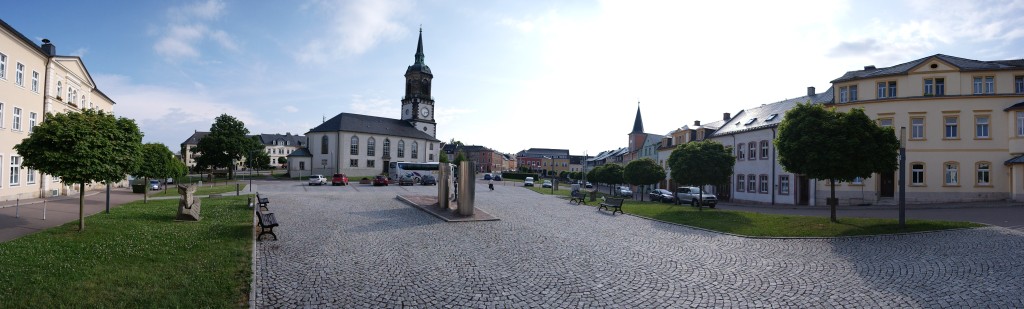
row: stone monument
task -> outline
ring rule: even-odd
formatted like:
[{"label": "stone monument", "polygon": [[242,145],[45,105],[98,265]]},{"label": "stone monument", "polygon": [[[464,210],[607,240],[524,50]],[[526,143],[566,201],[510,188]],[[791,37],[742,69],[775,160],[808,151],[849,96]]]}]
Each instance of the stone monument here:
[{"label": "stone monument", "polygon": [[178,192],[181,196],[179,200],[179,205],[176,220],[181,221],[198,221],[202,218],[200,217],[201,201],[195,195],[196,187],[195,185],[178,184]]}]

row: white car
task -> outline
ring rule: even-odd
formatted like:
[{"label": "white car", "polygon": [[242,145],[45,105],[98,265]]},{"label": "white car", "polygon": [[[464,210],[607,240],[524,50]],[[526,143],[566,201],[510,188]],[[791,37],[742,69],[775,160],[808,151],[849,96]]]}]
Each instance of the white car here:
[{"label": "white car", "polygon": [[532,177],[526,177],[524,180],[524,186],[534,187],[534,178]]},{"label": "white car", "polygon": [[315,185],[319,186],[327,183],[327,179],[322,175],[313,175],[309,177],[309,181],[308,183],[310,186]]}]

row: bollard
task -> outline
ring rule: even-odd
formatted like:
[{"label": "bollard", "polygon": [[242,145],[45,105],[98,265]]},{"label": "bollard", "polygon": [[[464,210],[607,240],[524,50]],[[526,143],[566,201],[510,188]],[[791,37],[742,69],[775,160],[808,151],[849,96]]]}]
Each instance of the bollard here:
[{"label": "bollard", "polygon": [[236,196],[239,196],[240,194],[240,185],[236,183]]},{"label": "bollard", "polygon": [[43,200],[43,214],[42,219],[45,220],[46,220],[46,204],[47,202],[45,198]]},{"label": "bollard", "polygon": [[471,161],[464,161],[460,163],[459,169],[458,190],[459,188],[457,206],[459,215],[464,216],[472,216],[474,211],[475,187],[475,176],[474,178],[475,164]]},{"label": "bollard", "polygon": [[19,212],[20,210],[20,199],[19,197],[16,201],[16,218],[20,218]]}]

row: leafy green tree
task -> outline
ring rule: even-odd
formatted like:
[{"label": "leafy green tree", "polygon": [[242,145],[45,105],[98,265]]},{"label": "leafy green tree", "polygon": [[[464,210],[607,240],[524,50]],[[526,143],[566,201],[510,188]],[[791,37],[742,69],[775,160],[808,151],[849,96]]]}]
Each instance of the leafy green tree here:
[{"label": "leafy green tree", "polygon": [[288,162],[287,158],[285,157],[279,157],[277,161],[278,164],[287,164]]},{"label": "leafy green tree", "polygon": [[194,150],[199,155],[196,159],[196,165],[205,168],[228,168],[229,178],[234,180],[234,163],[253,152],[259,150],[263,145],[246,136],[249,132],[243,122],[227,114],[222,114],[215,119],[208,135],[199,140]]},{"label": "leafy green tree", "polygon": [[621,165],[617,164],[605,164],[601,170],[599,174],[604,183],[609,184],[609,193],[611,194],[613,189],[615,185],[624,183],[623,174],[624,169]]},{"label": "leafy green tree", "polygon": [[138,168],[141,160],[142,134],[134,121],[91,109],[87,109],[83,111],[53,114],[47,114],[43,121],[33,129],[33,133],[13,147],[23,158],[22,166],[34,169],[46,174],[61,178],[63,184],[79,184],[79,232],[85,229],[84,214],[85,183],[104,182],[108,183],[121,180]]},{"label": "leafy green tree", "polygon": [[152,178],[162,179],[175,176],[179,173],[178,166],[173,163],[181,161],[176,160],[168,147],[160,143],[145,143],[141,149],[141,162],[137,169],[131,173],[137,177],[145,179],[145,184],[144,203],[148,203],[149,180]]},{"label": "leafy green tree", "polygon": [[599,165],[587,172],[587,174],[586,178],[590,181],[594,183],[602,183],[603,181],[601,178],[601,171],[600,171],[603,167],[605,165]]},{"label": "leafy green tree", "polygon": [[[254,153],[251,161],[248,161],[248,166],[251,168],[255,168],[268,169],[270,166],[270,157],[268,153],[263,150],[259,150]],[[247,160],[250,160],[248,157]]]},{"label": "leafy green tree", "polygon": [[[658,164],[652,158],[641,158],[641,159],[630,161],[625,167],[623,171],[623,178],[625,182],[638,187],[654,184],[665,179],[666,174],[663,167]],[[643,201],[644,192],[640,192],[641,201]]]},{"label": "leafy green tree", "polygon": [[439,162],[442,163],[449,163],[449,159],[447,155],[444,151],[441,151],[439,155]]},{"label": "leafy green tree", "polygon": [[708,185],[723,186],[728,183],[733,171],[735,160],[730,149],[717,142],[710,140],[705,140],[697,142],[691,142],[677,146],[672,152],[669,157],[668,163],[670,167],[672,179],[680,184],[690,184],[701,188],[699,195],[698,207],[702,207],[703,197],[703,186]]},{"label": "leafy green tree", "polygon": [[835,197],[835,181],[851,181],[858,177],[867,178],[876,172],[887,172],[896,170],[899,143],[892,128],[883,128],[874,123],[861,109],[853,109],[846,113],[837,112],[809,102],[797,106],[787,112],[779,127],[778,136],[774,142],[777,150],[780,164],[785,170],[817,179],[827,179],[830,186],[830,197],[828,201],[830,208],[830,220],[837,223],[836,208],[838,203]]}]

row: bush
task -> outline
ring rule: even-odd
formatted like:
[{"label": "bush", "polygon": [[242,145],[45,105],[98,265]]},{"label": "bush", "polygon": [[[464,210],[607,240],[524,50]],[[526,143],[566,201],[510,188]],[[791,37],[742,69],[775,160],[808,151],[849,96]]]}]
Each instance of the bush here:
[{"label": "bush", "polygon": [[540,179],[540,178],[539,174],[535,173],[510,172],[503,172],[501,176],[505,179],[514,179],[523,180],[527,177],[534,177],[534,179]]}]

